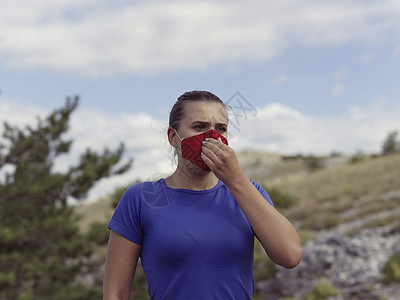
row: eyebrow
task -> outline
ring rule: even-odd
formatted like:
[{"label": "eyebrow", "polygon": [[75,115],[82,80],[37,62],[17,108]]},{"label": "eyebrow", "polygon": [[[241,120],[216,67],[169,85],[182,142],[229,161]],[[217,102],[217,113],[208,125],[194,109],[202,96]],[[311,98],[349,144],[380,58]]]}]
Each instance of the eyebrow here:
[{"label": "eyebrow", "polygon": [[[198,120],[193,122],[192,121],[192,125],[198,124],[203,125],[208,125],[212,122]],[[218,122],[217,124],[216,122],[216,126],[227,126],[225,127],[229,126],[225,123],[222,123]]]}]

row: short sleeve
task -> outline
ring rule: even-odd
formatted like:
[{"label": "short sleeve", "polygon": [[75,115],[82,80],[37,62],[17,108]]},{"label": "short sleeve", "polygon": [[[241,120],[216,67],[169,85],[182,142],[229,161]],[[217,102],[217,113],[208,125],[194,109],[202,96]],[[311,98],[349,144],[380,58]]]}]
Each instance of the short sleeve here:
[{"label": "short sleeve", "polygon": [[141,225],[141,209],[142,205],[141,200],[140,184],[135,184],[128,189],[124,194],[120,200],[118,204],[108,225],[108,228],[116,232],[127,239],[137,244],[142,245],[143,239],[143,228]]},{"label": "short sleeve", "polygon": [[266,201],[267,199],[267,202],[273,206],[274,206],[274,205],[270,197],[264,188],[258,183],[250,179],[250,180],[256,188],[265,199]]}]

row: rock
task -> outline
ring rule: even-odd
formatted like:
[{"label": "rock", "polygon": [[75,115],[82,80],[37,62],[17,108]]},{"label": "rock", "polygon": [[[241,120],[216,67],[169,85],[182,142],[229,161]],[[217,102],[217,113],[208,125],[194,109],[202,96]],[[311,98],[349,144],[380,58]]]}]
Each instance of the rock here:
[{"label": "rock", "polygon": [[392,296],[391,292],[397,289],[396,285],[387,289],[389,294],[382,295],[381,272],[384,265],[394,252],[400,250],[400,233],[385,235],[383,228],[363,229],[358,235],[354,236],[341,235],[328,232],[321,233],[316,241],[308,241],[303,247],[303,260],[296,268],[289,270],[280,268],[275,277],[269,280],[258,283],[257,288],[262,291],[264,299],[278,299],[284,297],[290,297],[302,298],[307,295],[319,279],[326,278],[343,292],[341,296],[334,299],[364,299],[377,299],[383,296],[388,300]]}]

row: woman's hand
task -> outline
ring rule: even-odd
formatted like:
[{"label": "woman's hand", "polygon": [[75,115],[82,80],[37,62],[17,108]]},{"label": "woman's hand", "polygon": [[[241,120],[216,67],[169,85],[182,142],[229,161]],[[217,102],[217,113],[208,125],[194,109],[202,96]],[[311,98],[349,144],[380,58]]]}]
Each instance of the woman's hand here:
[{"label": "woman's hand", "polygon": [[219,140],[211,139],[207,139],[203,143],[202,154],[201,156],[203,160],[209,167],[214,174],[228,186],[233,181],[238,178],[242,177],[244,174],[239,164],[235,151],[230,147],[226,145]]}]

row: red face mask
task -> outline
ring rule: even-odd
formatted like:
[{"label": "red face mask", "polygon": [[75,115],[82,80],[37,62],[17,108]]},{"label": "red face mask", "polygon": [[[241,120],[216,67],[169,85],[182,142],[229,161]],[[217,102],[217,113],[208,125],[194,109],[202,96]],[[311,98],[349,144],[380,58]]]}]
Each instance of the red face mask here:
[{"label": "red face mask", "polygon": [[207,138],[212,138],[217,140],[221,137],[221,141],[228,146],[228,140],[223,136],[216,130],[210,130],[206,132],[202,133],[186,138],[181,139],[179,135],[175,130],[178,136],[181,141],[181,153],[182,157],[190,161],[197,166],[202,169],[206,171],[211,171],[210,169],[202,159],[201,157],[202,147],[202,142]]}]

